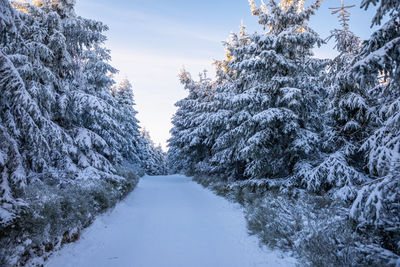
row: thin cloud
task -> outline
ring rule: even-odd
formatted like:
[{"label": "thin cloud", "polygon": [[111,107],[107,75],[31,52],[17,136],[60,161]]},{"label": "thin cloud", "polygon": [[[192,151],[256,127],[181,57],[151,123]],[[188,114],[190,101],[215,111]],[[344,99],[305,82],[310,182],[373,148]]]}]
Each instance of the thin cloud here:
[{"label": "thin cloud", "polygon": [[102,9],[106,10],[116,18],[118,18],[119,23],[126,22],[131,25],[135,23],[134,27],[139,27],[155,33],[162,33],[182,37],[184,36],[188,38],[212,42],[220,42],[225,39],[224,33],[214,31],[215,28],[210,25],[188,25],[187,21],[179,21],[157,14],[153,14],[146,11],[136,11],[122,7],[118,7],[97,2],[84,0],[86,1],[80,1],[81,7],[87,8]]}]

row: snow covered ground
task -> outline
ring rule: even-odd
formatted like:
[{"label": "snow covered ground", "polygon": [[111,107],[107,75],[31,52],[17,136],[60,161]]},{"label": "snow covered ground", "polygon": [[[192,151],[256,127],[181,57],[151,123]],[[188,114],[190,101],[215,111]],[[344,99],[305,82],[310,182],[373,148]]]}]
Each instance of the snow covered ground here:
[{"label": "snow covered ground", "polygon": [[112,211],[99,217],[91,226],[84,231],[80,239],[75,243],[69,244],[52,256],[47,263],[47,267],[61,267],[65,266],[84,267],[99,266],[166,267],[212,267],[283,266],[295,266],[296,260],[287,256],[282,256],[280,252],[274,251],[259,247],[257,239],[247,234],[246,224],[241,207],[215,195],[210,191],[204,188],[184,176],[175,175],[171,176],[147,176],[142,178],[136,189]]}]

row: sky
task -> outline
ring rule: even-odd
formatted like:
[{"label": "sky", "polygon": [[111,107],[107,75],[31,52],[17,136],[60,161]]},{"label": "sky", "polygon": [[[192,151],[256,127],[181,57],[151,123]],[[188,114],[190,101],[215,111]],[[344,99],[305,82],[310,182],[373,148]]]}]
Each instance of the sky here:
[{"label": "sky", "polygon": [[[109,31],[105,33],[108,39],[105,45],[111,50],[112,65],[120,71],[115,77],[117,81],[127,77],[133,84],[137,111],[141,126],[147,129],[156,144],[160,144],[166,151],[171,125],[171,119],[176,110],[175,103],[185,97],[187,93],[179,82],[178,74],[183,65],[197,80],[198,73],[205,69],[209,70],[210,76],[214,73],[212,63],[213,59],[222,59],[224,55],[224,49],[222,43],[229,36],[230,32],[238,30],[242,20],[247,27],[249,33],[256,32],[262,33],[263,29],[258,23],[257,18],[252,16],[249,8],[249,4],[247,0],[136,0],[77,0],[76,9],[77,15],[101,21],[109,26]],[[316,15],[311,19],[310,24],[324,39],[328,37],[331,30],[339,26],[336,16],[330,14],[329,7],[340,7],[340,0],[325,0]],[[374,7],[366,11],[359,8],[360,0],[345,0],[346,5],[356,5],[351,11],[350,29],[363,39],[368,39],[372,31],[370,24],[374,11]],[[332,41],[320,48],[315,50],[315,55],[324,58],[331,58],[336,55]]]}]

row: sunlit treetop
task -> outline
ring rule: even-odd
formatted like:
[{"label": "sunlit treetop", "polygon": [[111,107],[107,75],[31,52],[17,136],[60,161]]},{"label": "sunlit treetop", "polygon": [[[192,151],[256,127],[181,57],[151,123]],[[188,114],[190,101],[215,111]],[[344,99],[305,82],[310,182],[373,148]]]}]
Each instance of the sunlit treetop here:
[{"label": "sunlit treetop", "polygon": [[335,29],[331,31],[331,35],[328,39],[334,38],[335,42],[336,42],[335,47],[340,53],[351,54],[358,53],[360,48],[361,42],[360,38],[350,31],[348,23],[350,19],[350,13],[348,10],[356,5],[349,6],[345,6],[343,0],[341,2],[341,7],[329,8],[332,10],[331,14],[338,14],[339,21],[343,29]]},{"label": "sunlit treetop", "polygon": [[341,7],[330,8],[328,8],[332,10],[331,14],[338,14],[338,17],[343,29],[348,30],[349,26],[348,21],[349,23],[350,17],[350,13],[348,10],[351,8],[355,7],[355,5],[347,6],[344,5],[344,0],[341,0]]},{"label": "sunlit treetop", "polygon": [[281,8],[287,11],[290,7],[292,5],[293,5],[297,6],[298,12],[301,12],[303,10],[305,2],[305,0],[281,0],[280,4]]},{"label": "sunlit treetop", "polygon": [[[303,10],[305,2],[305,0],[281,0],[279,5],[282,9],[286,11],[293,5],[297,7],[298,12],[300,12]],[[267,6],[264,1],[265,0],[261,0],[262,4],[261,7],[264,12],[268,12],[267,10]],[[252,7],[252,9],[256,8],[256,5],[253,0],[249,0],[250,4]]]},{"label": "sunlit treetop", "polygon": [[263,0],[260,7],[255,4],[254,0],[249,0],[252,14],[259,18],[259,24],[263,26],[265,31],[266,29],[268,34],[279,34],[290,29],[294,30],[300,33],[308,31],[307,22],[310,18],[321,5],[322,0],[315,0],[314,3],[307,7],[304,7],[305,3],[305,0],[281,0],[279,3],[275,0],[269,0],[267,5]]},{"label": "sunlit treetop", "polygon": [[77,0],[34,0],[30,1],[24,0],[21,0],[17,1],[12,1],[11,3],[13,7],[22,12],[28,13],[29,11],[29,5],[31,5],[42,8],[46,10],[56,11],[61,17],[62,18],[70,17],[75,15],[74,8],[76,1]]}]

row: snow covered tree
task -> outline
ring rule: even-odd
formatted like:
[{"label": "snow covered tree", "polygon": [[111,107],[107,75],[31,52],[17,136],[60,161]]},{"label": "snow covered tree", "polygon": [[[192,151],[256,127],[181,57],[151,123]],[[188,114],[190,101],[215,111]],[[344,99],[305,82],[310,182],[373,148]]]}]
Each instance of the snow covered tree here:
[{"label": "snow covered tree", "polygon": [[111,94],[110,87],[114,82],[108,75],[109,72],[114,72],[113,68],[105,61],[109,59],[108,52],[99,47],[95,44],[87,50],[82,52],[80,56],[83,63],[78,73],[72,82],[77,87],[67,93],[68,104],[66,110],[72,111],[70,118],[70,130],[79,149],[77,155],[78,165],[85,168],[91,166],[106,172],[114,172],[112,165],[119,163],[123,160],[120,154],[126,141],[123,136],[123,131],[119,124],[118,117],[120,113],[118,102]]},{"label": "snow covered tree", "polygon": [[383,247],[392,251],[398,255],[400,255],[400,208],[398,203],[400,202],[400,160],[397,163],[397,168],[391,169],[389,174],[381,178],[376,179],[373,181],[365,184],[359,191],[350,211],[350,216],[358,222],[358,228],[366,232],[377,232],[381,239],[380,243]]},{"label": "snow covered tree", "polygon": [[165,175],[168,173],[168,169],[166,159],[166,155],[163,151],[160,145],[156,147],[152,140],[149,133],[146,129],[142,129],[140,136],[144,143],[144,154],[145,170],[148,175]]},{"label": "snow covered tree", "polygon": [[128,107],[132,107],[135,106],[133,90],[132,89],[132,85],[129,81],[128,79],[123,79],[125,80],[122,80],[118,87],[116,87],[112,88],[112,93],[119,103]]},{"label": "snow covered tree", "polygon": [[19,38],[15,39],[15,42],[11,42],[4,45],[3,50],[15,67],[23,81],[28,94],[26,97],[32,98],[38,110],[33,119],[38,128],[37,133],[47,132],[40,138],[33,134],[24,134],[19,136],[20,144],[24,144],[22,148],[25,159],[29,162],[29,169],[40,172],[46,169],[62,157],[59,152],[71,150],[69,138],[63,129],[55,122],[58,111],[57,100],[60,95],[60,66],[53,63],[60,63],[55,58],[59,59],[59,53],[65,52],[62,47],[64,39],[61,33],[61,26],[56,14],[47,14],[38,8],[27,4],[21,4],[13,3],[20,10],[25,10],[25,12],[19,12],[22,26],[19,32]]},{"label": "snow covered tree", "polygon": [[[31,129],[33,134],[38,137],[43,138],[40,134],[37,133],[37,128],[30,114],[38,112],[33,102],[28,96],[23,83],[18,73],[8,58],[0,51],[0,87],[2,91],[0,98],[0,114],[2,114],[0,117],[0,228],[11,225],[18,215],[20,207],[23,205],[23,201],[17,198],[15,191],[17,189],[23,189],[26,185],[26,174],[24,166],[24,159],[20,152],[17,136],[13,136],[10,130],[7,126],[14,130],[18,133],[17,126],[22,124],[26,127]],[[19,113],[25,116],[26,121],[20,119],[17,115]],[[16,101],[20,101],[21,105],[15,105]],[[12,107],[16,108],[13,111]]]},{"label": "snow covered tree", "polygon": [[122,127],[123,133],[127,144],[123,145],[122,150],[122,155],[132,163],[138,164],[142,164],[142,161],[145,162],[144,155],[145,151],[144,150],[145,143],[140,136],[140,128],[138,119],[136,118],[137,112],[134,108],[135,104],[132,84],[125,78],[119,85],[120,86],[114,88],[113,93],[112,91],[114,97],[122,107],[121,108],[121,117],[119,118],[119,122]]},{"label": "snow covered tree", "polygon": [[207,130],[202,127],[206,114],[205,112],[212,98],[212,85],[210,79],[206,77],[206,73],[200,74],[200,82],[195,82],[191,77],[189,73],[183,69],[179,75],[181,82],[189,93],[187,97],[177,103],[178,110],[174,116],[172,121],[173,125],[171,132],[172,136],[169,140],[169,146],[173,154],[170,153],[170,159],[173,163],[179,161],[185,172],[189,173],[193,173],[197,167],[196,165],[206,159],[210,154],[210,147],[204,142],[208,134]]},{"label": "snow covered tree", "polygon": [[[60,157],[61,153],[70,148],[68,141],[70,139],[60,127],[53,122],[51,114],[54,110],[54,106],[56,93],[54,89],[57,82],[49,66],[53,53],[49,44],[42,39],[42,35],[47,18],[40,11],[35,9],[37,16],[36,20],[31,19],[24,13],[19,13],[12,9],[8,2],[2,3],[3,15],[9,14],[8,18],[3,16],[0,23],[4,34],[0,35],[1,55],[1,85],[2,91],[0,103],[0,116],[2,156],[2,183],[5,187],[10,183],[11,189],[4,189],[5,195],[9,203],[12,197],[21,197],[24,189],[29,182],[27,178],[28,173],[32,171],[40,172],[51,166],[53,161]],[[54,31],[48,28],[50,34]]]},{"label": "snow covered tree", "polygon": [[73,12],[73,1],[35,1],[34,5],[27,3],[13,3],[20,13],[23,22],[27,25],[21,33],[25,43],[19,45],[5,46],[6,51],[11,57],[27,85],[27,89],[37,102],[41,112],[48,121],[46,132],[49,145],[34,145],[32,149],[27,150],[33,160],[38,161],[31,163],[33,170],[40,171],[47,169],[47,165],[64,169],[72,173],[78,172],[78,168],[85,168],[91,166],[106,173],[116,173],[112,165],[120,162],[119,149],[122,150],[123,133],[116,119],[119,113],[118,106],[111,95],[110,86],[114,83],[109,74],[116,71],[106,62],[110,59],[109,51],[100,46],[106,39],[101,33],[108,28],[101,23],[78,17]]},{"label": "snow covered tree", "polygon": [[283,1],[279,4],[273,0],[269,2],[270,12],[264,3],[259,9],[251,0],[252,13],[258,17],[260,23],[268,33],[248,35],[243,24],[239,34],[232,33],[230,39],[225,43],[226,59],[215,63],[217,70],[217,78],[214,83],[194,82],[186,72],[182,72],[181,79],[189,92],[189,96],[177,104],[179,108],[173,120],[174,127],[171,132],[170,146],[171,154],[187,168],[197,173],[223,176],[230,179],[273,177],[284,177],[293,173],[300,163],[318,157],[320,121],[319,115],[321,99],[324,93],[319,79],[325,68],[325,62],[312,58],[312,48],[323,43],[317,34],[307,26],[307,21],[319,6],[321,1],[317,1],[308,8],[303,7],[305,1]]},{"label": "snow covered tree", "polygon": [[350,14],[349,9],[355,7],[355,5],[349,6],[344,6],[344,0],[341,1],[342,4],[341,7],[336,8],[332,8],[332,14],[338,14],[339,21],[343,29],[335,29],[331,31],[331,36],[327,39],[335,38],[335,48],[342,54],[354,54],[359,52],[360,46],[360,38],[353,33],[349,29]]},{"label": "snow covered tree", "polygon": [[[0,225],[4,226],[12,223],[16,216],[18,207],[16,207],[17,202],[10,187],[13,183],[18,184],[21,178],[17,174],[17,180],[13,182],[10,178],[9,171],[6,165],[11,162],[10,157],[17,159],[14,161],[16,168],[10,172],[14,172],[18,169],[23,169],[22,162],[22,158],[17,148],[16,140],[9,135],[8,129],[3,126],[3,116],[0,116],[0,176]],[[2,92],[4,92],[0,97],[0,103],[4,103],[8,100],[4,97],[9,90],[13,88],[15,92],[22,87],[22,83],[17,74],[12,64],[6,56],[0,50],[0,87]],[[0,0],[0,31],[4,34],[0,36],[0,43],[2,47],[6,42],[10,42],[16,33],[17,30],[14,22],[15,20],[15,15],[14,11],[7,0]],[[4,114],[3,105],[0,106],[0,112]],[[11,123],[15,124],[14,118],[10,116]],[[25,183],[24,173],[22,179],[22,183]]]},{"label": "snow covered tree", "polygon": [[354,199],[356,192],[355,187],[366,181],[366,176],[360,171],[364,168],[363,161],[363,155],[359,153],[361,144],[368,134],[368,124],[373,115],[369,107],[369,102],[367,90],[355,82],[349,71],[354,63],[359,57],[359,53],[361,46],[361,41],[354,33],[350,31],[348,23],[350,16],[348,9],[355,6],[345,6],[342,0],[342,6],[338,8],[333,8],[333,14],[338,14],[342,28],[332,30],[329,39],[334,39],[336,48],[340,54],[330,63],[326,78],[327,86],[329,86],[329,94],[326,102],[328,107],[326,113],[327,117],[325,123],[327,128],[325,132],[323,149],[326,155],[320,164],[314,168],[309,173],[305,172],[303,176],[308,176],[306,183],[307,189],[316,192],[324,192],[333,188],[338,197],[342,198],[343,200]]},{"label": "snow covered tree", "polygon": [[[209,160],[209,164],[203,164],[205,169],[209,174],[214,175],[222,176],[232,180],[242,178],[245,165],[245,161],[238,157],[237,149],[235,146],[240,139],[245,137],[238,131],[233,132],[229,130],[234,126],[234,121],[242,117],[245,118],[247,111],[242,109],[244,105],[249,104],[250,98],[246,99],[246,95],[241,95],[240,89],[243,76],[238,73],[236,69],[231,66],[235,62],[240,62],[249,56],[244,51],[250,43],[250,38],[242,21],[239,34],[232,33],[226,42],[224,42],[226,57],[224,60],[214,62],[217,74],[214,91],[214,96],[211,103],[210,111],[206,118],[204,123],[208,132],[208,141],[212,146],[212,156]],[[237,51],[243,51],[243,53],[233,55]]]},{"label": "snow covered tree", "polygon": [[[18,21],[18,17],[16,15],[14,10],[11,6],[8,0],[1,0],[0,3],[0,23],[1,31],[3,35],[2,37],[1,35],[2,41],[3,42],[4,42],[11,39],[6,39],[8,34],[9,35],[11,34],[14,35],[18,32],[15,21],[16,22]],[[4,45],[4,43],[1,44]]]},{"label": "snow covered tree", "polygon": [[353,67],[354,76],[360,81],[361,87],[370,84],[376,85],[370,88],[370,93],[376,100],[374,107],[374,111],[377,115],[374,121],[375,125],[373,132],[361,148],[366,152],[367,166],[371,175],[375,180],[367,184],[359,191],[358,196],[353,205],[351,214],[361,225],[372,226],[383,232],[381,236],[386,236],[382,242],[384,247],[393,251],[398,254],[400,253],[400,219],[400,210],[399,206],[400,188],[399,184],[400,176],[400,86],[400,5],[399,1],[362,0],[361,7],[367,9],[370,4],[380,4],[372,21],[372,25],[380,25],[386,15],[388,20],[376,31],[372,35],[369,40],[364,42],[361,50],[362,58]]},{"label": "snow covered tree", "polygon": [[318,102],[321,96],[321,88],[318,80],[319,74],[324,68],[323,62],[312,58],[312,49],[315,45],[319,45],[323,42],[316,33],[306,25],[310,17],[320,5],[319,0],[307,8],[303,9],[303,1],[282,1],[280,5],[274,1],[269,2],[270,11],[265,3],[260,9],[251,0],[252,13],[259,18],[259,23],[268,31],[266,35],[257,34],[237,38],[242,44],[234,45],[228,49],[232,58],[229,62],[228,69],[234,72],[233,78],[222,85],[225,89],[214,97],[222,103],[222,110],[227,110],[227,117],[226,130],[218,137],[214,146],[215,151],[214,160],[220,161],[225,158],[229,158],[234,161],[235,171],[231,174],[238,178],[283,177],[293,173],[295,165],[302,159],[311,158],[317,149],[318,142]]},{"label": "snow covered tree", "polygon": [[76,1],[77,0],[55,0],[57,1],[49,0],[33,0],[34,5],[39,7],[43,9],[48,12],[54,11],[58,13],[62,19],[63,18],[70,17],[75,15],[74,8]]},{"label": "snow covered tree", "polygon": [[[377,99],[376,107],[376,111],[378,115],[376,128],[373,135],[367,140],[362,148],[368,152],[368,167],[372,175],[385,176],[397,163],[397,154],[400,148],[400,92],[399,88],[400,74],[399,60],[400,56],[399,50],[400,44],[400,4],[396,1],[379,1],[380,4],[376,14],[373,19],[373,25],[380,25],[384,15],[388,15],[388,21],[382,25],[380,29],[373,33],[371,37],[368,41],[364,42],[362,50],[363,59],[356,63],[354,68],[356,73],[355,75],[360,79],[361,83],[365,83],[366,81],[379,79],[370,92],[372,96]],[[378,1],[370,1],[364,0],[361,6],[367,8],[370,3],[376,4]]]},{"label": "snow covered tree", "polygon": [[[103,172],[102,176],[109,172],[115,174],[114,164],[119,164],[125,159],[138,164],[140,160],[138,156],[139,150],[137,146],[139,135],[135,111],[130,107],[118,102],[112,95],[110,89],[114,82],[111,75],[117,71],[107,63],[110,59],[109,50],[102,46],[106,38],[102,33],[109,28],[100,22],[76,16],[73,10],[74,1],[39,1],[35,3],[51,14],[56,12],[61,21],[62,33],[65,37],[64,45],[67,51],[57,58],[64,58],[57,66],[63,66],[65,72],[61,76],[64,90],[59,100],[60,120],[62,124],[69,132],[78,148],[71,162],[65,163],[72,166],[77,165],[80,169],[92,166]],[[124,123],[133,127],[120,127]]]},{"label": "snow covered tree", "polygon": [[335,136],[331,143],[341,146],[344,146],[343,151],[349,156],[354,153],[358,152],[360,142],[365,139],[367,134],[365,129],[369,121],[373,116],[369,107],[369,101],[366,88],[361,86],[355,82],[353,77],[347,72],[359,57],[361,43],[360,39],[351,32],[348,25],[349,14],[347,10],[349,7],[343,6],[337,9],[340,13],[339,17],[343,28],[333,30],[330,37],[335,39],[335,46],[339,53],[330,66],[328,78],[330,85],[330,100],[328,113],[333,121],[332,127],[330,135]]},{"label": "snow covered tree", "polygon": [[[36,253],[20,249],[36,247],[37,254],[44,245],[62,241],[65,232],[88,223],[91,216],[108,207],[134,186],[143,163],[144,146],[139,135],[139,128],[134,107],[132,88],[129,83],[121,86],[118,98],[112,95],[111,86],[115,83],[111,75],[117,71],[109,64],[110,58],[109,51],[102,45],[107,38],[102,34],[108,28],[102,23],[77,16],[74,11],[74,0],[41,0],[25,2],[0,0],[0,124],[0,233],[0,266],[3,262],[5,243],[17,263],[22,254]],[[33,239],[30,243],[22,243],[28,239]]]}]

